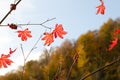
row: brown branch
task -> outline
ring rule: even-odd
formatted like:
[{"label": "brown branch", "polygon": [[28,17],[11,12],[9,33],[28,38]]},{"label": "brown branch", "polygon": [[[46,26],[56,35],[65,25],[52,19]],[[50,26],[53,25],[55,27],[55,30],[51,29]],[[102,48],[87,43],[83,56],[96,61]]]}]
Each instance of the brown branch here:
[{"label": "brown branch", "polygon": [[99,68],[92,72],[86,75],[82,78],[79,80],[84,80],[90,76],[106,68],[107,67],[111,66],[116,63],[120,61],[120,57],[117,57],[119,58],[114,61],[104,66]]},{"label": "brown branch", "polygon": [[[69,80],[70,74],[72,70],[73,66],[77,61],[79,57],[78,53],[79,54],[80,54],[80,53],[83,48],[83,46],[79,52],[75,54],[74,55],[73,60],[74,60],[70,68],[67,76],[67,80]],[[76,53],[76,50],[75,51]]]},{"label": "brown branch", "polygon": [[72,64],[70,68],[67,76],[67,80],[69,80],[69,77],[74,64],[76,63],[76,59],[75,59]]},{"label": "brown branch", "polygon": [[58,69],[55,75],[52,80],[57,80],[56,77],[57,79],[60,74],[61,74],[62,62],[60,62],[58,68]]},{"label": "brown branch", "polygon": [[[10,10],[3,18],[0,22],[1,25],[2,23],[8,16],[13,10],[14,9],[10,9]],[[20,0],[14,5],[17,6],[20,2],[21,0]]]}]

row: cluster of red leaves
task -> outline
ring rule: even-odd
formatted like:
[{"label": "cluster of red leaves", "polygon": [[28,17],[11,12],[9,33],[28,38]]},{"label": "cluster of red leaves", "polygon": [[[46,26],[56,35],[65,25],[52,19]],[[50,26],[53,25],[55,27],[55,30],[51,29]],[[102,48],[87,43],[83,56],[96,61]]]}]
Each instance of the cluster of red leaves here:
[{"label": "cluster of red leaves", "polygon": [[102,4],[96,7],[97,9],[97,13],[96,14],[102,13],[101,14],[103,15],[105,13],[105,9],[104,2],[102,1],[100,1],[101,3]]},{"label": "cluster of red leaves", "polygon": [[5,68],[9,67],[7,66],[12,64],[10,63],[13,63],[13,61],[9,59],[12,53],[13,53],[17,50],[16,49],[12,50],[10,47],[9,52],[7,55],[3,54],[1,54],[0,61],[0,68],[4,67]]},{"label": "cluster of red leaves", "polygon": [[[41,39],[44,40],[45,40],[45,44],[43,45],[48,45],[49,46],[53,41],[54,43],[54,38],[55,38],[59,37],[63,39],[63,35],[67,34],[67,32],[65,32],[62,26],[62,24],[56,24],[55,28],[52,32],[48,33],[49,32],[44,33],[45,36]],[[19,38],[20,36],[22,41],[26,41],[28,39],[26,38],[31,38],[32,37],[31,33],[32,32],[27,29],[29,28],[24,29],[26,30],[19,30],[17,31],[18,35]],[[99,8],[98,9],[96,14],[100,14],[98,13],[104,14],[105,10],[104,2],[101,0],[100,0],[101,4],[102,5],[100,5],[95,8]],[[17,25],[12,23],[13,24],[8,24],[9,28],[13,29],[17,29],[18,26]],[[9,5],[12,6],[10,8],[11,10],[15,10],[16,9],[16,5],[14,4]]]},{"label": "cluster of red leaves", "polygon": [[115,38],[111,43],[108,50],[110,51],[116,46],[118,42],[118,38],[115,36],[119,35],[117,34],[120,33],[120,29],[119,29],[117,30],[113,33],[113,34]]},{"label": "cluster of red leaves", "polygon": [[63,39],[63,35],[66,35],[68,33],[64,31],[62,24],[56,24],[55,27],[55,29],[51,32],[50,33],[46,32],[44,34],[44,38],[43,36],[42,40],[45,40],[45,44],[43,45],[48,45],[49,46],[53,41],[54,43],[54,38],[60,37],[59,38]]},{"label": "cluster of red leaves", "polygon": [[[45,40],[45,44],[43,45],[48,45],[48,46],[52,43],[54,42],[54,38],[60,37],[59,38],[63,39],[63,35],[66,35],[68,33],[64,31],[62,24],[57,24],[56,23],[55,28],[52,32],[45,32],[44,34],[44,38],[43,36],[42,40]],[[19,38],[20,36],[22,41],[26,41],[27,39],[32,37],[31,32],[31,30],[30,32],[28,28],[27,28],[23,30],[17,30],[18,36]],[[13,29],[17,29],[18,26],[16,24],[10,23],[12,24],[8,24],[9,28]]]}]

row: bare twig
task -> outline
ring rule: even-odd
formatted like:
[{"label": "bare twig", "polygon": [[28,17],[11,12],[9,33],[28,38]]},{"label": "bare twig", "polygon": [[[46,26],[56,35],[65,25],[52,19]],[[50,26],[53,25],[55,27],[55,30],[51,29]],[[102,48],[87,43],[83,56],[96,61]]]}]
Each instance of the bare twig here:
[{"label": "bare twig", "polygon": [[113,65],[114,64],[120,61],[120,57],[117,57],[119,58],[114,61],[102,67],[101,67],[90,73],[81,78],[80,80],[84,80],[90,76],[106,68]]},{"label": "bare twig", "polygon": [[21,45],[21,49],[23,56],[24,61],[23,68],[22,75],[24,75],[25,68],[25,64],[32,51],[36,48],[36,46],[41,38],[43,36],[41,35],[36,42],[27,55],[26,57],[25,55],[22,44]]},{"label": "bare twig", "polygon": [[[2,23],[8,16],[13,10],[14,9],[10,9],[10,10],[3,18],[0,22],[1,25]],[[17,6],[20,2],[21,0],[20,0],[14,5]]]},{"label": "bare twig", "polygon": [[[57,18],[51,18],[53,19],[49,19],[39,24],[39,23],[26,24],[16,24],[14,25],[20,26],[33,25],[38,26],[36,25],[40,25],[45,28],[50,29],[51,29],[51,28],[44,25],[46,23],[55,19]],[[2,27],[6,27],[10,25],[8,25],[0,25]]]},{"label": "bare twig", "polygon": [[50,19],[49,19],[41,23],[42,24],[44,24],[57,18],[52,18]]},{"label": "bare twig", "polygon": [[25,55],[22,44],[20,44],[22,53],[23,55],[24,63],[23,66],[24,64],[23,69],[22,75],[24,73],[25,61]]},{"label": "bare twig", "polygon": [[32,24],[16,24],[19,26],[32,25],[40,25],[45,28],[50,29],[51,29],[51,28],[44,25],[46,23],[55,19],[57,18],[50,18],[52,19],[47,19],[47,20],[39,24],[34,24],[36,23]]},{"label": "bare twig", "polygon": [[41,38],[43,36],[41,35],[36,42],[29,52],[25,59],[25,63],[31,53],[36,47],[36,46]]},{"label": "bare twig", "polygon": [[75,59],[72,64],[70,68],[67,76],[67,80],[69,80],[69,77],[74,64],[76,63],[76,59]]},{"label": "bare twig", "polygon": [[22,44],[20,44],[22,53],[23,55],[24,60],[25,60],[25,56]]}]

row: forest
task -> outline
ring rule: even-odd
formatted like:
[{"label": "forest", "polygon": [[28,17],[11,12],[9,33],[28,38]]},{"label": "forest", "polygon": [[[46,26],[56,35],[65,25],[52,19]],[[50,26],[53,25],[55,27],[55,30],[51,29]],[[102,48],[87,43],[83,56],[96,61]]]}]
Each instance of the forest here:
[{"label": "forest", "polygon": [[115,20],[109,19],[109,20],[102,24],[102,25],[99,30],[97,30],[89,31],[79,36],[77,40],[65,40],[64,43],[61,44],[61,46],[55,48],[51,48],[50,50],[45,49],[39,59],[40,60],[32,60],[27,62],[24,67],[24,72],[23,70],[23,66],[19,66],[17,70],[16,71],[12,71],[8,73],[3,76],[0,76],[0,80],[120,80],[120,52],[119,54],[120,48],[120,43],[119,38],[120,40],[120,34],[117,35],[118,41],[117,45],[111,50],[109,52],[109,47],[111,43],[114,38],[114,34],[113,36],[114,31],[120,29],[120,18],[118,18]]}]

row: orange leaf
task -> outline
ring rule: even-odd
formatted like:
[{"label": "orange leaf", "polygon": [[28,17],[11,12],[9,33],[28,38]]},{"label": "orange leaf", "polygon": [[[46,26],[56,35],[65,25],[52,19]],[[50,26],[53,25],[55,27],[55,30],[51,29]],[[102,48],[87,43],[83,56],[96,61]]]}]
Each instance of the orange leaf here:
[{"label": "orange leaf", "polygon": [[45,40],[45,44],[43,45],[48,45],[49,46],[53,41],[54,43],[54,39],[52,33],[47,33],[47,32],[43,35],[46,35],[41,39],[44,40]]},{"label": "orange leaf", "polygon": [[11,54],[15,52],[16,50],[17,49],[12,50],[11,47],[9,50],[9,54]]},{"label": "orange leaf", "polygon": [[14,62],[13,61],[9,59],[8,60],[9,56],[7,55],[2,54],[0,60],[0,69],[3,65],[4,68],[7,68],[7,65],[12,65],[10,64]]},{"label": "orange leaf", "polygon": [[14,62],[8,58],[12,55],[10,54],[14,53],[16,50],[17,49],[13,50],[12,51],[11,47],[8,55],[2,54],[1,53],[0,62],[0,67],[1,69],[3,65],[4,68],[6,68],[9,66],[7,65],[12,65],[10,64]]},{"label": "orange leaf", "polygon": [[115,38],[110,45],[108,50],[110,51],[116,46],[118,42],[118,38]]},{"label": "orange leaf", "polygon": [[113,35],[116,36],[119,32],[120,34],[120,29],[119,29],[115,31]]},{"label": "orange leaf", "polygon": [[96,14],[100,14],[98,13],[104,14],[105,12],[105,8],[104,3],[105,2],[101,1],[101,5],[100,5],[95,8],[99,8],[98,9]]},{"label": "orange leaf", "polygon": [[16,31],[19,33],[18,36],[19,38],[20,36],[22,41],[26,41],[28,37],[31,38],[32,37],[31,33],[32,32],[27,29],[29,28],[24,29],[26,30],[20,30]]},{"label": "orange leaf", "polygon": [[67,34],[68,33],[64,31],[62,24],[56,24],[55,28],[52,33],[56,39],[57,37],[57,36],[63,39],[63,35]]}]

